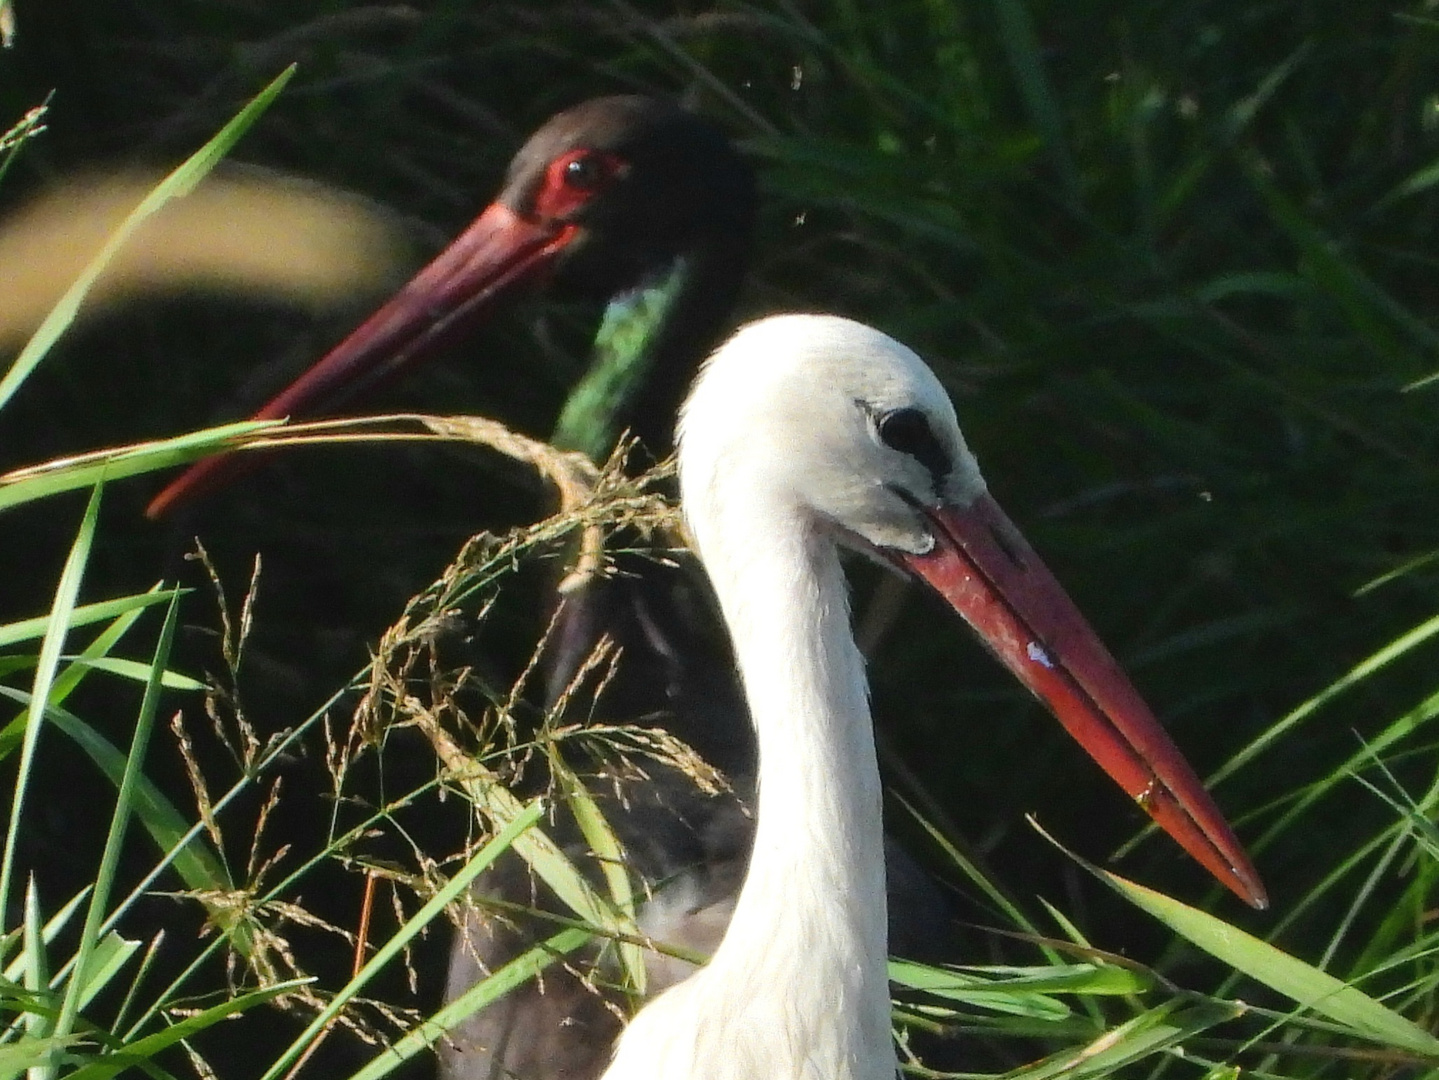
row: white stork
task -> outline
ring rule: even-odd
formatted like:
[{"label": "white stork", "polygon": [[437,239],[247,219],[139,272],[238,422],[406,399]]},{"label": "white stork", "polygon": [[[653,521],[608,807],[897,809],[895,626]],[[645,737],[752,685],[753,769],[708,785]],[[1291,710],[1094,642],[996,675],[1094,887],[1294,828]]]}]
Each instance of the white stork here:
[{"label": "white stork", "polygon": [[1107,651],[988,492],[939,381],[913,352],[870,327],[832,316],[790,315],[765,319],[741,329],[703,368],[681,416],[679,462],[683,508],[700,559],[713,583],[733,642],[759,745],[758,824],[751,861],[727,931],[709,963],[641,1009],[620,1037],[604,1080],[893,1080],[897,1063],[890,1036],[881,797],[863,661],[851,633],[840,547],[856,549],[926,581],[963,615],[1021,681],[1039,696],[1105,769],[1219,879],[1255,906],[1264,904],[1264,888],[1223,818]]}]

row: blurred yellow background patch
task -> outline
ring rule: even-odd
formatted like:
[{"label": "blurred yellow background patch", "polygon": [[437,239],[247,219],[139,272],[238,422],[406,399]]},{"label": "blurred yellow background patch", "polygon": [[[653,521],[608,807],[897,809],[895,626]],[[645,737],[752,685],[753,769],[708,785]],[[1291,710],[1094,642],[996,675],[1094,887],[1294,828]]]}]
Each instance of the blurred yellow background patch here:
[{"label": "blurred yellow background patch", "polygon": [[[140,225],[95,284],[88,305],[110,304],[133,295],[194,289],[256,295],[316,308],[340,303],[348,297],[386,288],[407,248],[394,221],[370,203],[319,184],[255,169],[234,169],[205,179],[193,193],[169,203]],[[57,185],[0,221],[0,343],[11,344],[26,339],[127,215],[165,175],[161,172],[128,171],[114,174],[92,174]]]}]

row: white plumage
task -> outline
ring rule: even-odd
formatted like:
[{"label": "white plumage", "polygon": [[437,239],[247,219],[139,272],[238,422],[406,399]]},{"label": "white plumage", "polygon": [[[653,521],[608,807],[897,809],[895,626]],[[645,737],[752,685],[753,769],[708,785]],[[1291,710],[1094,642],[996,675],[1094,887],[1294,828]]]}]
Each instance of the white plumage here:
[{"label": "white plumage", "polygon": [[934,544],[912,510],[884,485],[904,482],[934,498],[933,481],[921,465],[875,438],[872,417],[902,407],[919,407],[931,416],[963,468],[955,471],[950,498],[984,489],[960,437],[952,408],[934,376],[911,352],[871,328],[837,318],[786,315],[750,325],[723,347],[705,367],[681,416],[680,483],[686,518],[730,629],[759,740],[758,825],[750,867],[727,932],[710,964],[642,1009],[622,1036],[606,1080],[707,1077],[717,1080],[879,1080],[896,1070],[889,1025],[880,790],[862,660],[853,640],[836,541],[847,531],[877,545],[922,553]]}]

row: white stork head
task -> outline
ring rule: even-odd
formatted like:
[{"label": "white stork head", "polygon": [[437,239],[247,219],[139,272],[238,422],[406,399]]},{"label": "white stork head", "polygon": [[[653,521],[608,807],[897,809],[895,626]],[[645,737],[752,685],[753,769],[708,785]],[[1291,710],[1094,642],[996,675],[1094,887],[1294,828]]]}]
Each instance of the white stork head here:
[{"label": "white stork head", "polygon": [[912,351],[872,327],[834,316],[794,315],[768,318],[745,326],[704,366],[681,416],[681,486],[687,516],[694,527],[726,516],[720,506],[731,496],[750,504],[760,492],[768,496],[771,512],[783,505],[805,512],[812,523],[833,525],[840,542],[862,541],[871,548],[920,555],[932,549],[935,539],[917,506],[970,505],[987,490],[974,458],[965,444],[951,403],[935,375]]},{"label": "white stork head", "polygon": [[1192,855],[1247,902],[1262,907],[1265,893],[1247,857],[1198,779],[1067,595],[993,499],[959,430],[953,408],[937,378],[912,351],[869,326],[832,316],[783,315],[748,324],[719,349],[702,371],[680,418],[680,483],[687,519],[710,575],[743,588],[747,549],[766,536],[834,540],[860,548],[925,581],[962,614],[999,659],[1045,704],[1105,770]]}]

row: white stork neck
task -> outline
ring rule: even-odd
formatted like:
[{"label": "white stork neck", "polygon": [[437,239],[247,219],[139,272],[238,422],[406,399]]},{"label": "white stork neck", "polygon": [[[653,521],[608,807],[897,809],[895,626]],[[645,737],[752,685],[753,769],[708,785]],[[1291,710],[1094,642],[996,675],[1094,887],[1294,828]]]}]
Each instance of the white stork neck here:
[{"label": "white stork neck", "polygon": [[[774,515],[745,515],[718,537],[722,551],[702,550],[729,626],[759,742],[758,823],[749,871],[727,933],[702,977],[708,994],[734,995],[728,1006],[743,1012],[753,1002],[756,1025],[765,1023],[759,1010],[770,1009],[770,1036],[805,1054],[803,1074],[838,1080],[893,1080],[895,1059],[890,1036],[881,794],[863,663],[850,629],[847,590],[834,543],[813,525],[782,509]],[[762,535],[744,536],[743,530],[763,522]]]}]

